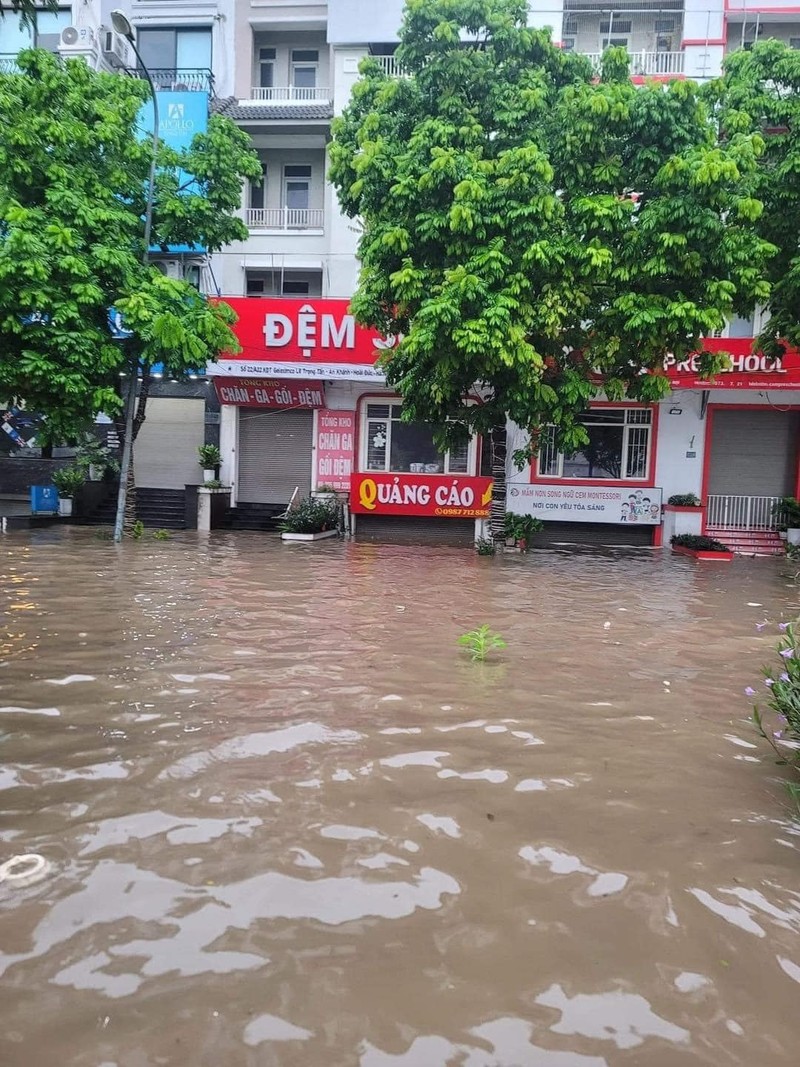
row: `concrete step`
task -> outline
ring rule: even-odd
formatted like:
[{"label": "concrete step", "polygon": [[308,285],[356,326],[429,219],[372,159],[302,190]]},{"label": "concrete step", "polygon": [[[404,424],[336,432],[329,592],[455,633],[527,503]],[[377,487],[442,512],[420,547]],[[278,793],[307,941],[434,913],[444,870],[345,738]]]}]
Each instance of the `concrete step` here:
[{"label": "concrete step", "polygon": [[784,543],[775,531],[753,530],[729,530],[714,528],[708,528],[706,535],[727,544],[736,554],[747,556],[778,556],[783,555],[785,550]]}]

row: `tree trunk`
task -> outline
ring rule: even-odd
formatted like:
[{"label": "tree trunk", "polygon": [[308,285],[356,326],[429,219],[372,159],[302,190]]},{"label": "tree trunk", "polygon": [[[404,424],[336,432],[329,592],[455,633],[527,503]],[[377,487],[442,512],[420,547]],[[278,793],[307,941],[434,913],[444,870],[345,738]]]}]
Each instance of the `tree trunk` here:
[{"label": "tree trunk", "polygon": [[123,535],[130,536],[133,532],[133,527],[137,517],[136,512],[136,491],[133,450],[132,449],[127,481],[127,490],[123,523]]},{"label": "tree trunk", "polygon": [[501,541],[505,539],[506,487],[506,464],[507,444],[506,425],[494,427],[491,432],[491,449],[493,488],[490,512],[490,522],[491,536],[494,541]]}]

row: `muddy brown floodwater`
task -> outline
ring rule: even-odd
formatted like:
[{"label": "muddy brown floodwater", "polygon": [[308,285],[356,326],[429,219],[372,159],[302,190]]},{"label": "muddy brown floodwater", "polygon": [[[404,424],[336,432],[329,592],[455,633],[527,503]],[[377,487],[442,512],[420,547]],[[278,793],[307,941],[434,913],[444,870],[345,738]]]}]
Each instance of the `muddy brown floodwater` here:
[{"label": "muddy brown floodwater", "polygon": [[[491,560],[459,550],[336,544],[284,545],[254,533],[113,546],[82,530],[7,535],[0,545],[0,862],[19,852],[39,852],[53,865],[46,880],[22,890],[0,883],[0,1063],[5,1067],[666,1067],[797,1064],[800,975],[800,827],[789,820],[777,769],[753,734],[743,694],[775,641],[754,624],[796,615],[799,595],[779,560],[702,565],[649,550],[542,551]],[[487,621],[509,645],[492,663],[472,664],[455,646],[459,633]]]}]

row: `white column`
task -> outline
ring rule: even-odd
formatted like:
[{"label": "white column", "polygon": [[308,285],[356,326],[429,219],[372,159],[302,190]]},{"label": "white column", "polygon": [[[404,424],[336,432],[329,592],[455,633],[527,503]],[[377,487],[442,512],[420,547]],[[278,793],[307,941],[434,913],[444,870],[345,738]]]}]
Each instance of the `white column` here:
[{"label": "white column", "polygon": [[221,454],[220,477],[222,484],[231,486],[231,508],[236,506],[238,486],[238,448],[239,408],[234,405],[225,404],[221,406],[220,427],[220,450]]}]

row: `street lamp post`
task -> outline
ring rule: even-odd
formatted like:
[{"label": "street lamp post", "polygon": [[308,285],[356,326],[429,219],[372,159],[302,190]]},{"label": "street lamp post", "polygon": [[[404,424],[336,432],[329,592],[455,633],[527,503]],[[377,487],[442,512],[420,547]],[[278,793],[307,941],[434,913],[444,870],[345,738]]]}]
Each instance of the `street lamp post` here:
[{"label": "street lamp post", "polygon": [[[144,225],[144,244],[143,263],[148,264],[151,238],[155,178],[156,157],[159,140],[159,120],[157,94],[150,72],[144,63],[135,42],[133,28],[126,14],[118,9],[111,12],[111,20],[114,30],[128,40],[149,85],[153,103],[153,121],[152,154],[150,165]],[[118,543],[122,541],[127,494],[127,485],[133,453],[133,432],[138,373],[138,358],[130,368],[128,388],[125,411],[125,428],[114,534],[114,541]]]}]

